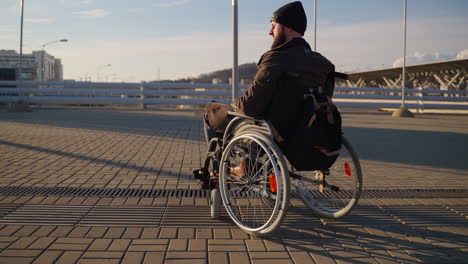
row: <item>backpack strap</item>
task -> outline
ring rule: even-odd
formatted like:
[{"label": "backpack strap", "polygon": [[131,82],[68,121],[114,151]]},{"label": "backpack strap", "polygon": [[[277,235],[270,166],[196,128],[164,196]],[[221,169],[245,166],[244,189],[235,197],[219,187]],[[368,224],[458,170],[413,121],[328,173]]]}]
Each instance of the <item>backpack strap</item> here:
[{"label": "backpack strap", "polygon": [[328,103],[326,107],[327,119],[329,124],[334,125],[335,123],[334,117],[333,114],[333,110],[336,106],[333,103],[330,97],[328,95],[327,97]]},{"label": "backpack strap", "polygon": [[279,143],[283,143],[285,141],[284,139],[279,133],[276,129],[276,128],[272,126],[273,134],[275,135],[273,135],[275,140]]}]

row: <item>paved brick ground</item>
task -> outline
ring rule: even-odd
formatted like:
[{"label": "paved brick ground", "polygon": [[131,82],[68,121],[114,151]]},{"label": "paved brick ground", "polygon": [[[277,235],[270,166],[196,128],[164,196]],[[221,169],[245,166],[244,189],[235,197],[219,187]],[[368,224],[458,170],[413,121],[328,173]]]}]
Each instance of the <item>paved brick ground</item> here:
[{"label": "paved brick ground", "polygon": [[[350,215],[338,220],[321,219],[311,214],[298,199],[293,199],[286,221],[280,229],[267,239],[259,239],[243,233],[224,214],[220,220],[210,220],[207,198],[181,198],[50,196],[5,196],[0,193],[0,263],[270,263],[464,263],[468,256],[468,198],[381,198],[363,199]],[[199,113],[177,112],[56,109],[43,109],[28,113],[10,113],[0,110],[0,186],[49,187],[133,188],[146,189],[195,189],[199,186],[191,179],[191,170],[199,167],[205,151]],[[386,114],[344,111],[345,132],[357,150],[364,168],[364,185],[366,189],[467,189],[468,185],[468,116],[425,115],[412,119],[393,118]]]}]

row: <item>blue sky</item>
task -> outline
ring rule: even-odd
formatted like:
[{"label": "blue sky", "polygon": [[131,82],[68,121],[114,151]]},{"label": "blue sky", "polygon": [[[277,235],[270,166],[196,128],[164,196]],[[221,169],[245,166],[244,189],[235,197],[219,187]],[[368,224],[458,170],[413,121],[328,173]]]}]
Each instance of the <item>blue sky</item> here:
[{"label": "blue sky", "polygon": [[[87,78],[115,81],[131,81],[154,80],[159,70],[161,79],[171,79],[192,76],[228,67],[232,65],[231,0],[25,0],[24,52],[41,49],[43,43],[65,38],[71,41],[47,46],[47,51],[63,61],[65,78],[77,80]],[[318,0],[318,24],[317,45],[318,51],[330,58],[340,71],[358,71],[397,66],[402,55],[402,30],[403,0]],[[414,64],[461,58],[468,55],[468,0],[408,0],[408,63]],[[271,46],[271,39],[268,35],[270,17],[273,11],[291,1],[277,0],[239,0],[240,63],[255,62]],[[0,49],[19,49],[19,31],[20,19],[19,0],[3,0],[0,12]],[[302,1],[310,22],[305,37],[312,44],[313,0]],[[113,65],[109,67],[102,67],[107,64]]]}]

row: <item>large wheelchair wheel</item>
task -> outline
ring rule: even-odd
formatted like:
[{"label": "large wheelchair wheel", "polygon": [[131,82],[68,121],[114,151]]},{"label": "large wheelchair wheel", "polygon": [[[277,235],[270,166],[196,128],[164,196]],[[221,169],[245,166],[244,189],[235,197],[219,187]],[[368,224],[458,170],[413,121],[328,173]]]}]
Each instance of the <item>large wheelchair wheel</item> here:
[{"label": "large wheelchair wheel", "polygon": [[343,137],[341,153],[339,157],[333,165],[328,171],[292,171],[302,176],[302,180],[296,180],[296,187],[301,199],[309,208],[322,217],[331,218],[339,218],[349,213],[356,204],[360,196],[362,189],[362,173],[360,163],[358,157],[348,140]]},{"label": "large wheelchair wheel", "polygon": [[286,163],[282,154],[276,145],[265,136],[259,133],[247,133],[233,137],[227,145],[223,153],[220,164],[220,179],[219,184],[222,200],[227,212],[236,225],[244,231],[253,235],[261,237],[268,235],[280,226],[286,214],[290,195],[290,181]]}]

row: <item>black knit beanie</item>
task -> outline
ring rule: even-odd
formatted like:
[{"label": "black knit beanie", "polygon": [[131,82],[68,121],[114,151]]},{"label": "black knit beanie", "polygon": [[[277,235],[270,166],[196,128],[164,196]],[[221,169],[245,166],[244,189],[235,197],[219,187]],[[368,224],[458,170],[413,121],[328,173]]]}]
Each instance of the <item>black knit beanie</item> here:
[{"label": "black knit beanie", "polygon": [[307,20],[305,12],[301,2],[300,1],[296,1],[287,4],[275,11],[271,19],[272,22],[276,22],[292,29],[299,33],[303,36],[305,32],[307,24]]}]

